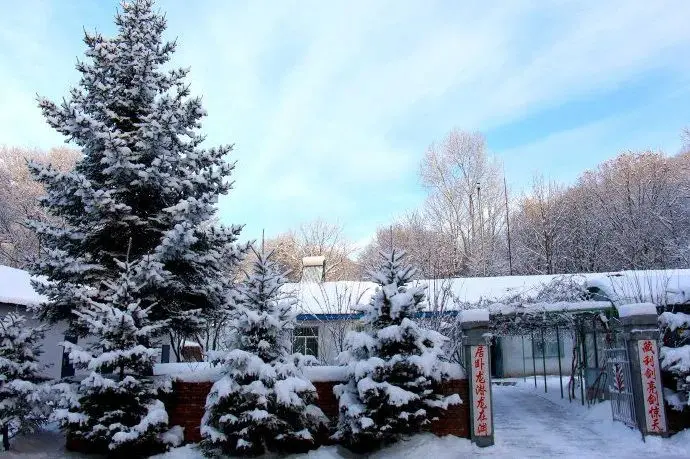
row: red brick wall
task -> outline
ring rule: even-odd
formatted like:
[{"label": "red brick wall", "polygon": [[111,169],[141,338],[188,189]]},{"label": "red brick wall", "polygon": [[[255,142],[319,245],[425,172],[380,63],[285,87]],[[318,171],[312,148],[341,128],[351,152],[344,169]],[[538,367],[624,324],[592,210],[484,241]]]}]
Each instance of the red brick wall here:
[{"label": "red brick wall", "polygon": [[184,429],[185,442],[198,442],[201,440],[200,429],[200,423],[205,411],[205,405],[207,396],[213,384],[212,382],[187,382],[175,381],[173,384],[173,393],[165,405],[169,415],[169,425],[181,425]]},{"label": "red brick wall", "polygon": [[338,399],[336,397],[333,391],[334,386],[341,383],[339,382],[313,382],[317,392],[318,398],[317,404],[328,418],[333,421],[337,419],[339,411]]},{"label": "red brick wall", "polygon": [[[213,384],[209,382],[184,382],[176,381],[173,385],[173,393],[166,405],[168,411],[170,425],[179,425],[185,428],[185,442],[197,442],[201,441],[199,427],[204,411],[206,397]],[[464,438],[470,438],[469,394],[467,380],[452,380],[444,384],[441,390],[446,395],[458,393],[463,401],[462,405],[450,407],[438,421],[431,422],[430,431],[439,436],[452,435]],[[333,392],[333,387],[339,382],[313,382],[319,396],[318,405],[331,421],[336,421],[338,414],[338,402]]]},{"label": "red brick wall", "polygon": [[452,435],[463,438],[470,438],[469,388],[468,380],[464,379],[462,380],[451,380],[445,383],[441,388],[441,392],[445,395],[459,394],[463,402],[461,405],[450,406],[440,418],[436,421],[432,422],[430,429],[433,433],[439,436]]}]

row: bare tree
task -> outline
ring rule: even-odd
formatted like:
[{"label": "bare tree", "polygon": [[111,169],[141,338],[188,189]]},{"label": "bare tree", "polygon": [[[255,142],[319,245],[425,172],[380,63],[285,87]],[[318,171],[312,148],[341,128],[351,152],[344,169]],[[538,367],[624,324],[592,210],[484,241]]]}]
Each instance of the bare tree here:
[{"label": "bare tree", "polygon": [[289,270],[288,276],[291,281],[298,282],[301,277],[303,258],[309,256],[324,256],[326,260],[326,268],[325,277],[327,281],[355,279],[358,273],[356,265],[352,259],[355,250],[354,246],[346,236],[342,225],[330,223],[322,219],[318,219],[302,225],[299,228],[266,240],[265,244],[267,250],[274,250],[275,258],[282,268]]},{"label": "bare tree", "polygon": [[366,277],[369,272],[377,267],[380,262],[380,257],[379,253],[389,251],[392,245],[405,251],[410,262],[418,268],[416,277],[420,279],[432,279],[446,277],[452,277],[456,272],[455,260],[449,255],[453,253],[454,244],[449,236],[431,227],[425,220],[422,214],[418,212],[411,212],[402,219],[392,225],[377,229],[376,236],[361,252],[357,260],[362,278]]},{"label": "bare tree", "polygon": [[533,184],[530,194],[523,197],[519,204],[519,209],[513,217],[513,239],[516,245],[517,263],[516,267],[518,272],[527,273],[550,274],[561,272],[565,269],[562,251],[564,240],[569,229],[565,224],[568,209],[564,206],[565,200],[565,193],[563,189],[553,182],[546,182],[542,176],[536,176],[533,180]]},{"label": "bare tree", "polygon": [[686,264],[688,259],[688,242],[690,238],[690,216],[688,176],[688,164],[680,157],[669,158],[658,152],[643,151],[625,153],[601,165],[594,171],[585,173],[578,186],[586,188],[592,199],[590,204],[598,209],[598,218],[602,219],[604,234],[602,251],[608,259],[607,267],[614,269],[640,269],[673,267]]},{"label": "bare tree", "polygon": [[12,147],[0,146],[0,264],[21,268],[25,267],[27,263],[38,255],[40,248],[40,241],[32,229],[28,227],[27,220],[45,221],[48,217],[38,201],[44,192],[42,185],[32,179],[27,165],[28,161],[51,163],[57,170],[66,171],[72,168],[79,156],[77,151],[65,148],[56,148],[46,151]]},{"label": "bare tree", "polygon": [[520,273],[553,273],[611,271],[623,269],[641,269],[686,267],[690,259],[690,152],[669,157],[657,152],[643,151],[624,153],[592,170],[583,173],[576,184],[568,188],[537,181],[531,192],[520,201],[513,215],[514,225],[513,237],[517,246],[516,264]]},{"label": "bare tree", "polygon": [[501,168],[487,153],[485,139],[481,134],[463,132],[456,129],[451,131],[440,144],[432,144],[427,150],[420,169],[420,179],[429,192],[424,209],[426,216],[436,229],[451,238],[454,244],[453,250],[449,255],[454,261],[457,274],[494,274],[502,270],[499,254],[502,250],[502,232],[505,222],[503,216],[503,188]]}]

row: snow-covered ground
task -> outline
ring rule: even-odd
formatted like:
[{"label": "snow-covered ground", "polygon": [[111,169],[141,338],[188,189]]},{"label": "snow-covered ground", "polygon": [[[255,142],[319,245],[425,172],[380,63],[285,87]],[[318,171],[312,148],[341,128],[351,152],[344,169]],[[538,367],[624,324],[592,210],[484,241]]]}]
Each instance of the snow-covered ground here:
[{"label": "snow-covered ground", "polygon": [[[548,378],[547,384],[549,392],[544,394],[543,379],[539,378],[536,390],[533,380],[528,378],[526,382],[521,379],[515,380],[516,386],[494,386],[494,405],[496,444],[488,448],[477,448],[469,440],[452,437],[438,438],[430,434],[418,436],[390,447],[370,456],[379,459],[399,458],[406,459],[425,457],[436,459],[446,459],[466,457],[531,458],[551,457],[582,458],[614,457],[619,458],[690,458],[690,431],[683,432],[669,439],[649,437],[643,442],[640,433],[612,421],[609,403],[602,403],[590,408],[584,407],[577,401],[570,403],[561,399],[558,378]],[[13,452],[0,454],[0,458],[42,459],[66,457],[79,458],[83,456],[66,454],[62,448],[64,441],[58,432],[49,430],[41,434],[18,440]],[[331,446],[322,448],[305,455],[291,456],[291,459],[327,459],[357,457],[340,448]],[[202,455],[194,446],[186,446],[156,457],[159,459],[202,459]]]}]

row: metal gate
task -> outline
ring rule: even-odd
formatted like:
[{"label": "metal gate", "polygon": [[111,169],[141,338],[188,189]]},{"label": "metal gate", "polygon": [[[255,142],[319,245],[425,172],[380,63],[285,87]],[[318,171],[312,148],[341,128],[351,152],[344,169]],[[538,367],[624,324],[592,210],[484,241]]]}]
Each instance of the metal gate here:
[{"label": "metal gate", "polygon": [[634,405],[634,399],[627,348],[613,348],[605,350],[607,374],[608,374],[608,391],[610,396],[613,419],[624,423],[633,428],[637,428],[637,424]]}]

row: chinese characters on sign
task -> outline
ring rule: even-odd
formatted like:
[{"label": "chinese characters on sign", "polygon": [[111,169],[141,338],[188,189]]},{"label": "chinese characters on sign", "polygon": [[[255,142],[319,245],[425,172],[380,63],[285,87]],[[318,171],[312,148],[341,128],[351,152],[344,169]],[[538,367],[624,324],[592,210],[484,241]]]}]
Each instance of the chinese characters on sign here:
[{"label": "chinese characters on sign", "polygon": [[650,433],[661,433],[666,431],[666,426],[665,413],[663,405],[663,399],[661,395],[661,386],[659,365],[657,349],[657,344],[655,340],[638,340],[638,353],[640,361],[641,376],[644,395],[645,414],[647,431]]},{"label": "chinese characters on sign", "polygon": [[491,402],[490,379],[488,353],[488,345],[479,345],[477,346],[471,346],[471,363],[473,415],[473,427],[475,436],[488,436],[492,434]]}]

